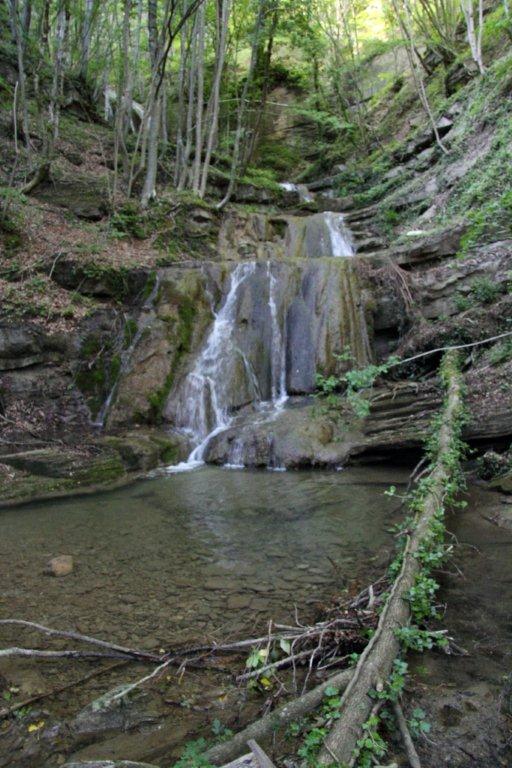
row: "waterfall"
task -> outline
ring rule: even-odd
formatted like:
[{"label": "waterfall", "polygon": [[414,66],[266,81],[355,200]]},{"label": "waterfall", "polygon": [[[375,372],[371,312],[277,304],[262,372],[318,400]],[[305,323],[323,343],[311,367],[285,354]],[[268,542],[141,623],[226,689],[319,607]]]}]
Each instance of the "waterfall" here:
[{"label": "waterfall", "polygon": [[288,192],[294,192],[298,195],[300,202],[306,203],[310,203],[314,201],[314,196],[305,184],[297,184],[290,182],[283,182],[278,185],[285,191]]},{"label": "waterfall", "polygon": [[329,211],[305,217],[288,217],[287,222],[286,249],[289,256],[293,258],[350,257],[355,256],[355,249],[351,233],[345,222],[343,214]]},{"label": "waterfall", "polygon": [[277,281],[272,272],[272,264],[268,261],[267,268],[269,280],[269,306],[271,321],[271,394],[272,402],[277,406],[282,406],[288,397],[286,387],[286,343],[279,319],[277,304]]},{"label": "waterfall", "polygon": [[343,214],[330,212],[325,212],[323,215],[330,237],[332,252],[332,257],[349,257],[354,255],[354,247],[351,233],[349,229],[345,224]]},{"label": "waterfall", "polygon": [[205,451],[211,438],[229,427],[231,423],[229,393],[231,373],[237,362],[241,359],[253,400],[259,400],[259,389],[256,378],[249,362],[241,350],[236,346],[234,336],[239,289],[242,285],[256,269],[256,262],[238,264],[231,274],[230,287],[224,303],[216,315],[206,342],[193,367],[186,377],[179,391],[175,420],[176,427],[184,431],[198,444],[191,453],[187,462],[177,466],[174,471],[202,465]]},{"label": "waterfall", "polygon": [[[267,452],[269,468],[284,469],[280,456],[281,444],[277,425],[282,423],[284,405],[290,396],[304,396],[314,391],[316,371],[336,374],[340,367],[338,356],[348,345],[358,363],[364,364],[371,356],[354,263],[350,257],[355,253],[352,236],[341,213],[323,212],[304,217],[286,216],[286,242],[279,245],[279,253],[286,252],[286,259],[241,261],[232,265],[219,309],[212,306],[213,321],[192,361],[187,358],[168,398],[165,415],[175,428],[191,438],[193,447],[187,461],[167,470],[175,472],[196,468],[208,460],[236,468],[258,463],[254,457]],[[208,281],[212,279],[207,271],[204,292],[209,293]],[[261,437],[267,433],[268,443]]]}]

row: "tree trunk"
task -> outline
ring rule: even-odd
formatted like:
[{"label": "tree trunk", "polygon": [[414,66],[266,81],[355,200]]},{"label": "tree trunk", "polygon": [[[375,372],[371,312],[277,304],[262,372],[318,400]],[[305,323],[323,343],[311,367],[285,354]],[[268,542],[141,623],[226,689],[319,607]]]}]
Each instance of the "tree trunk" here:
[{"label": "tree trunk", "polygon": [[141,199],[143,207],[147,206],[148,202],[156,197],[156,183],[158,163],[158,148],[160,121],[161,98],[158,94],[153,103],[152,108],[149,114],[149,127],[147,141],[147,157],[146,174]]},{"label": "tree trunk", "polygon": [[56,30],[55,53],[53,67],[53,76],[49,106],[49,122],[51,130],[52,146],[58,138],[59,134],[60,106],[63,84],[65,45],[67,21],[67,11],[65,3],[61,0],[57,14],[57,25]]},{"label": "tree trunk", "polygon": [[485,69],[483,63],[481,45],[483,25],[483,0],[477,0],[478,4],[478,30],[475,25],[474,10],[473,0],[461,0],[461,7],[466,23],[467,37],[473,58],[478,67],[480,74],[485,74]]},{"label": "tree trunk", "polygon": [[[18,0],[10,0],[11,22],[16,44],[18,76],[16,99],[14,107],[14,111],[15,135],[17,132],[17,128],[18,122],[21,122],[22,131],[24,142],[28,150],[30,149],[29,121],[26,88],[26,78],[24,64],[24,55],[23,32],[20,17],[20,12]],[[15,142],[17,147],[17,134],[15,136]]]},{"label": "tree trunk", "polygon": [[205,5],[203,4],[199,10],[196,18],[197,40],[197,93],[195,123],[195,150],[192,177],[192,189],[195,193],[199,193],[203,140],[203,120],[204,98],[204,64],[205,42]]},{"label": "tree trunk", "polygon": [[201,198],[205,195],[211,158],[218,133],[219,112],[220,102],[220,89],[224,67],[227,44],[229,18],[231,9],[231,0],[220,0],[222,8],[220,13],[218,43],[216,59],[216,66],[212,91],[210,98],[210,106],[208,110],[210,121],[210,125],[199,193]]},{"label": "tree trunk", "polygon": [[82,33],[82,54],[80,70],[81,77],[85,80],[87,77],[89,62],[91,37],[93,18],[94,4],[95,0],[85,0],[85,9]]},{"label": "tree trunk", "polygon": [[353,674],[353,669],[346,669],[332,676],[316,687],[300,697],[287,703],[268,713],[248,726],[229,740],[214,746],[201,755],[205,764],[222,765],[234,759],[247,750],[247,740],[252,739],[260,741],[271,737],[282,727],[305,716],[319,706],[324,698],[326,688],[333,687],[343,690],[348,684]]},{"label": "tree trunk", "polygon": [[353,676],[342,698],[340,707],[341,717],[335,723],[325,742],[319,757],[319,765],[326,765],[334,763],[353,765],[357,741],[361,737],[362,727],[370,715],[375,702],[370,696],[370,692],[379,688],[388,678],[400,649],[399,641],[396,635],[396,629],[407,625],[410,619],[410,608],[407,596],[420,570],[420,563],[417,556],[421,546],[428,537],[431,525],[442,504],[446,486],[452,478],[452,471],[445,459],[456,433],[462,405],[461,377],[458,371],[456,352],[447,352],[444,359],[448,376],[447,391],[447,400],[438,437],[438,445],[428,481],[428,490],[404,551],[402,569],[392,588],[375,633],[360,657]]},{"label": "tree trunk", "polygon": [[243,137],[245,126],[245,117],[248,98],[253,79],[257,61],[258,48],[260,40],[261,31],[264,21],[265,0],[259,0],[259,6],[255,26],[249,67],[244,85],[238,110],[237,123],[230,175],[230,177],[227,190],[223,199],[217,206],[218,210],[222,210],[231,198],[236,186]]},{"label": "tree trunk", "polygon": [[122,41],[122,55],[123,67],[122,76],[118,85],[116,103],[114,157],[114,188],[113,192],[114,204],[117,196],[118,164],[119,152],[122,156],[124,173],[128,173],[129,161],[128,152],[126,146],[126,139],[130,125],[132,104],[131,93],[131,81],[132,83],[130,60],[130,16],[132,8],[132,0],[124,0],[124,7]]}]

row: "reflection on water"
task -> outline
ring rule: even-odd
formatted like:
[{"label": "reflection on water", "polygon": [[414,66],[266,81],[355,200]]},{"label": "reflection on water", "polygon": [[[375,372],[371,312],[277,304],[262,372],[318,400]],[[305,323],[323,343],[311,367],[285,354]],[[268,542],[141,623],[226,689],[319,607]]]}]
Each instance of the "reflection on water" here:
[{"label": "reflection on water", "polygon": [[[396,503],[382,495],[385,487],[400,480],[397,470],[352,470],[341,473],[306,472],[284,474],[237,472],[207,467],[199,471],[148,481],[113,493],[35,505],[2,513],[2,535],[0,543],[0,571],[4,615],[34,620],[60,627],[77,626],[84,632],[150,648],[215,633],[221,636],[237,633],[262,617],[290,618],[295,603],[304,607],[329,594],[338,581],[366,574],[390,537],[386,532]],[[76,562],[74,574],[60,580],[42,576],[46,560],[57,554],[71,554]]]}]

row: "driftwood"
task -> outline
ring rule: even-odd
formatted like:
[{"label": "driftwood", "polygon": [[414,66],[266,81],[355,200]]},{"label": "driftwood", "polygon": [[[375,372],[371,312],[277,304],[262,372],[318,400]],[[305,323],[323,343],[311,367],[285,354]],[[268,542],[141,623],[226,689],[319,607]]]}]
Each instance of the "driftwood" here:
[{"label": "driftwood", "polygon": [[[325,766],[334,762],[353,766],[357,740],[361,737],[362,727],[370,715],[373,703],[369,693],[384,683],[390,675],[393,663],[399,652],[399,643],[394,630],[407,624],[410,618],[410,607],[405,597],[414,583],[420,567],[415,555],[426,536],[435,514],[442,504],[446,482],[450,479],[450,474],[441,457],[449,450],[462,400],[460,375],[452,373],[447,386],[447,401],[439,434],[438,448],[430,476],[430,485],[414,528],[409,534],[403,557],[402,568],[393,586],[380,618],[377,630],[360,657],[353,676],[342,697],[340,719],[336,721],[324,744],[319,756],[319,763]],[[453,353],[449,353],[451,361]]]},{"label": "driftwood", "polygon": [[60,651],[35,649],[15,647],[0,649],[0,658],[19,657],[38,658],[52,660],[68,658],[69,659],[89,660],[94,659],[127,659],[126,655],[113,651],[108,651],[104,652],[98,651],[82,651],[74,649]]},{"label": "driftwood", "polygon": [[255,740],[252,739],[248,741],[248,745],[256,759],[257,765],[261,768],[275,768],[273,763],[268,756]]},{"label": "driftwood", "polygon": [[[125,658],[127,657],[142,661],[151,662],[161,662],[161,656],[143,651],[122,646],[106,641],[72,631],[54,629],[34,622],[17,619],[1,619],[0,625],[11,625],[18,626],[38,631],[52,637],[57,637],[75,640],[81,642],[88,644],[92,644],[106,649],[116,653],[109,658]],[[23,654],[18,653],[10,655],[42,655],[33,651]],[[71,658],[80,658],[81,651],[77,651]],[[30,649],[18,649],[6,649],[7,651],[13,650],[21,651]],[[90,654],[82,657],[93,658],[94,654]],[[0,651],[0,655],[9,655],[4,651]]]}]

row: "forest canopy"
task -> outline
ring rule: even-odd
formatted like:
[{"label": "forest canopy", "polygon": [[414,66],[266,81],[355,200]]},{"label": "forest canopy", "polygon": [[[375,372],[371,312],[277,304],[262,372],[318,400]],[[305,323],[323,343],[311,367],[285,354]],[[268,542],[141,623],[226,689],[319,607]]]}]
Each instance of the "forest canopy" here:
[{"label": "forest canopy", "polygon": [[0,56],[17,62],[17,79],[13,90],[3,77],[0,85],[12,100],[15,131],[29,159],[34,148],[30,123],[38,123],[39,157],[32,160],[26,191],[50,174],[63,108],[85,111],[89,120],[103,119],[112,125],[114,144],[114,199],[120,195],[137,196],[145,206],[155,196],[160,168],[171,186],[205,197],[211,176],[225,176],[226,190],[220,208],[230,199],[237,181],[256,163],[269,183],[304,170],[303,152],[284,141],[281,146],[266,147],[262,130],[267,108],[274,104],[315,143],[317,154],[334,145],[336,157],[343,159],[356,149],[371,153],[385,140],[368,115],[376,100],[399,92],[407,82],[435,130],[432,103],[440,93],[448,95],[465,76],[485,73],[485,48],[493,45],[497,33],[510,37],[512,28],[508,2],[487,4],[480,0],[124,0],[4,0],[0,5],[2,36]]}]

